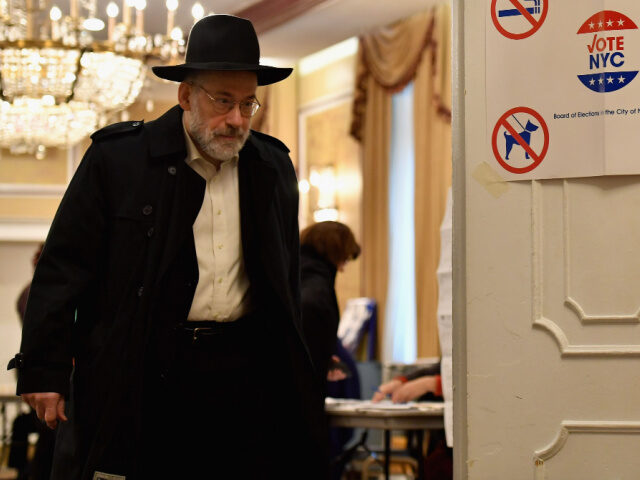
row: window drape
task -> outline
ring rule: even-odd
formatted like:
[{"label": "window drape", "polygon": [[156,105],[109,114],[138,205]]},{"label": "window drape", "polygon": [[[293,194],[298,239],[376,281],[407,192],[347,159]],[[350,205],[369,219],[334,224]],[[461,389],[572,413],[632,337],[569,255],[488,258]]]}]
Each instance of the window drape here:
[{"label": "window drape", "polygon": [[436,313],[438,293],[436,272],[440,249],[439,227],[444,213],[447,189],[451,183],[450,37],[451,33],[450,7],[444,5],[360,37],[351,133],[363,146],[363,236],[362,241],[363,295],[375,298],[379,304],[378,338],[384,331],[384,315],[388,282],[388,199],[389,151],[391,120],[391,96],[405,87],[408,82],[414,81],[415,171],[415,226],[417,325],[418,356],[439,356]]}]

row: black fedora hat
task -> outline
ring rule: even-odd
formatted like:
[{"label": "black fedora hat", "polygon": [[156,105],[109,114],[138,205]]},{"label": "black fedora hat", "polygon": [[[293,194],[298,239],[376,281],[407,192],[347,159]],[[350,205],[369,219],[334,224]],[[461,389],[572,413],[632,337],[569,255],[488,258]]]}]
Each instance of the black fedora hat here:
[{"label": "black fedora hat", "polygon": [[282,80],[288,77],[293,70],[289,68],[281,68],[263,65],[259,65],[260,53],[258,39],[252,23],[248,20],[230,15],[219,15],[205,16],[193,26],[190,32],[186,50],[185,63],[173,66],[156,66],[152,67],[154,74],[161,78],[173,81],[182,81],[187,73],[199,70],[224,71],[253,71],[257,73],[258,85],[268,85]]}]

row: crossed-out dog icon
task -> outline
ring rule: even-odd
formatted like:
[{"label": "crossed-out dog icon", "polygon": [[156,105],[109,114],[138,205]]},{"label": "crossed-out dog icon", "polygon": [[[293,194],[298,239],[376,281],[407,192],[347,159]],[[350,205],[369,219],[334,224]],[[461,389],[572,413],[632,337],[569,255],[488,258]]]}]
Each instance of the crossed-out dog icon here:
[{"label": "crossed-out dog icon", "polygon": [[[523,130],[518,133],[528,146],[530,144],[531,136],[539,127],[528,120],[526,126],[523,127],[514,114],[513,117]],[[520,145],[516,139],[510,134],[505,131],[504,133],[505,139],[505,143],[506,153],[505,160],[509,160],[509,155],[514,145]],[[530,159],[529,153],[525,149],[525,158]]]}]

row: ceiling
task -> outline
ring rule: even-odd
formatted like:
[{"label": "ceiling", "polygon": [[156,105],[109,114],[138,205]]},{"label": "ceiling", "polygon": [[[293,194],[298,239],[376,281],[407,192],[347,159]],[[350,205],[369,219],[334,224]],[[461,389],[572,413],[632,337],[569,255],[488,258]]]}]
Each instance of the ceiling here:
[{"label": "ceiling", "polygon": [[428,9],[437,0],[327,0],[294,19],[260,35],[261,52],[264,56],[280,58],[294,61],[335,44],[350,37],[362,34],[376,27],[389,24],[418,12]]},{"label": "ceiling", "polygon": [[[220,13],[237,14],[252,20],[259,34],[262,56],[280,59],[283,63],[294,62],[302,57],[318,51],[348,38],[365,32],[377,26],[385,25],[423,10],[438,2],[433,0],[200,0],[206,13]],[[166,13],[165,0],[147,0],[147,7],[145,13],[145,30],[149,32],[162,32],[166,30]],[[176,25],[181,26],[186,34],[192,24],[191,9],[196,0],[180,0],[179,6],[176,12]],[[106,20],[106,6],[110,0],[98,0],[98,16]],[[64,13],[68,12],[68,0],[51,0],[60,6]],[[116,0],[117,6],[122,6],[123,0]]]}]

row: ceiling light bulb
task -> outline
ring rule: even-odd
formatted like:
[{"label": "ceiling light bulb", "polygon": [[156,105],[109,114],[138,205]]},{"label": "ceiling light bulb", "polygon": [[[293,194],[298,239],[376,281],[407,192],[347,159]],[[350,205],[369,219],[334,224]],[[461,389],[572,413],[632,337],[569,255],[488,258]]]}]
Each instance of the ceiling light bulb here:
[{"label": "ceiling light bulb", "polygon": [[146,8],[147,4],[146,0],[135,0],[135,8],[138,10],[143,10]]},{"label": "ceiling light bulb", "polygon": [[119,9],[116,3],[112,2],[110,2],[107,6],[106,10],[107,14],[110,18],[116,18],[119,13]]},{"label": "ceiling light bulb", "polygon": [[84,20],[83,24],[82,24],[85,29],[91,31],[99,31],[103,29],[104,29],[105,24],[104,23],[101,19],[97,18],[93,17],[95,18],[88,18]]},{"label": "ceiling light bulb", "polygon": [[56,105],[55,104],[55,98],[51,95],[43,95],[42,97],[42,101],[43,105],[50,106]]},{"label": "ceiling light bulb", "polygon": [[310,185],[308,180],[304,179],[299,181],[298,186],[300,193],[305,194],[309,192],[310,190]]},{"label": "ceiling light bulb", "polygon": [[196,21],[201,19],[204,15],[204,9],[202,5],[198,2],[193,5],[193,6],[191,10],[191,13],[193,17]]},{"label": "ceiling light bulb", "polygon": [[166,0],[166,8],[170,11],[175,11],[178,7],[178,0]]},{"label": "ceiling light bulb", "polygon": [[53,21],[57,21],[61,19],[62,15],[61,9],[56,6],[53,6],[50,11],[50,19]]},{"label": "ceiling light bulb", "polygon": [[178,41],[183,39],[183,33],[181,28],[180,27],[176,27],[171,30],[170,37],[173,40]]}]

